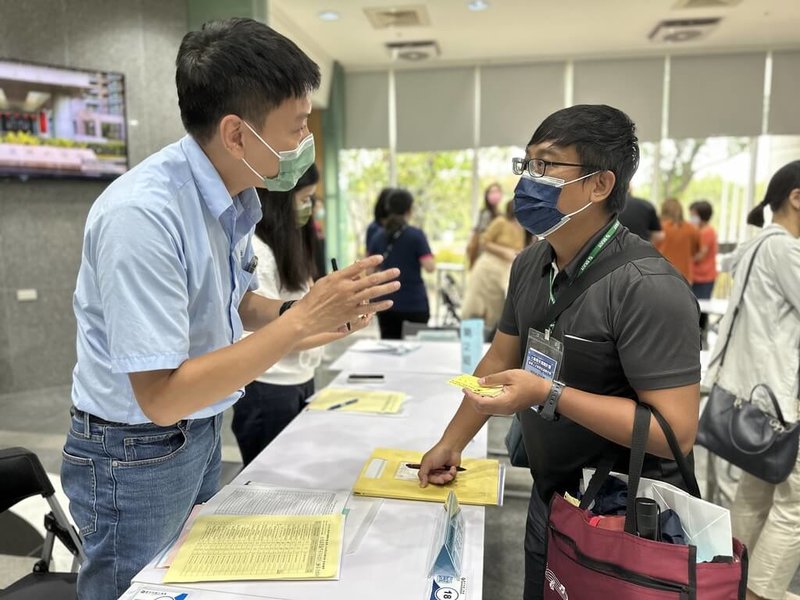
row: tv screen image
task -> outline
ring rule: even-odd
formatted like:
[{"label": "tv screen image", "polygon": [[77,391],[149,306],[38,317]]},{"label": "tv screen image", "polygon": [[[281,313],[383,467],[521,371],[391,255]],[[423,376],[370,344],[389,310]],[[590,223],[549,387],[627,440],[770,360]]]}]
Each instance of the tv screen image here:
[{"label": "tv screen image", "polygon": [[0,59],[0,177],[73,177],[97,179],[113,179],[128,169],[127,133],[125,107],[124,76],[119,73],[65,68]]}]

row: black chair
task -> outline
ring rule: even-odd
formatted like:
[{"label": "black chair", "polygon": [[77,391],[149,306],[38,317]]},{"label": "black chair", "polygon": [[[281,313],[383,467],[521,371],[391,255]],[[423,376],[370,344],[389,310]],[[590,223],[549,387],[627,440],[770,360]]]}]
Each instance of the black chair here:
[{"label": "black chair", "polygon": [[70,523],[54,495],[55,491],[37,456],[24,448],[0,449],[0,513],[4,512],[22,500],[40,494],[48,503],[51,510],[44,517],[45,528],[47,533],[42,546],[41,558],[35,564],[32,572],[4,590],[0,590],[0,597],[4,600],[75,600],[77,573],[58,573],[50,572],[54,542],[57,537],[74,556],[72,570],[76,571],[78,566],[85,558],[80,537]]}]

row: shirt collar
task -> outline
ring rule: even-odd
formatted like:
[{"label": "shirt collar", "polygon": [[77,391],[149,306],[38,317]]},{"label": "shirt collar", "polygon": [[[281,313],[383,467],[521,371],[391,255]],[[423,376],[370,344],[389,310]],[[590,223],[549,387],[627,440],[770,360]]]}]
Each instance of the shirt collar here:
[{"label": "shirt collar", "polygon": [[[609,229],[611,229],[616,221],[616,214],[611,220],[594,234],[585,244],[571,261],[559,272],[569,281],[573,280],[580,266],[596,245]],[[556,258],[555,251],[547,241],[548,246],[547,259],[543,267],[542,275],[549,275],[556,263]],[[602,249],[605,250],[608,246]]]},{"label": "shirt collar", "polygon": [[217,220],[222,214],[233,206],[233,200],[228,191],[218,172],[208,157],[195,139],[188,135],[181,140],[181,146],[187,158],[197,188],[202,199],[211,213]]}]

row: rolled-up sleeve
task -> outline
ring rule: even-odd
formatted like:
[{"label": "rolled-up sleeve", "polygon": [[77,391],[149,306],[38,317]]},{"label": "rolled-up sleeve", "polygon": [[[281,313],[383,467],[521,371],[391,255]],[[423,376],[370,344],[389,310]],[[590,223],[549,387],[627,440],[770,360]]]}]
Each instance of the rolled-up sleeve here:
[{"label": "rolled-up sleeve", "polygon": [[186,269],[179,236],[164,218],[139,206],[124,206],[105,216],[103,227],[99,227],[95,253],[95,265],[98,287],[102,304],[112,372],[123,373],[176,368],[189,357],[190,342]]}]

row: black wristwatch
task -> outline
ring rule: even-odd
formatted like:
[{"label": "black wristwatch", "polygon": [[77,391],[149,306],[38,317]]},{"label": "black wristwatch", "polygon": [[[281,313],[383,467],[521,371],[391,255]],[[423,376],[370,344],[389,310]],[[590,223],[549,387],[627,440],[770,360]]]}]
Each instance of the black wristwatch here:
[{"label": "black wristwatch", "polygon": [[565,384],[553,379],[550,391],[539,413],[542,418],[549,421],[554,421],[560,417],[556,412],[557,406],[565,385]]},{"label": "black wristwatch", "polygon": [[286,311],[290,309],[296,301],[296,300],[285,301],[280,307],[279,310],[279,316],[283,315]]}]

